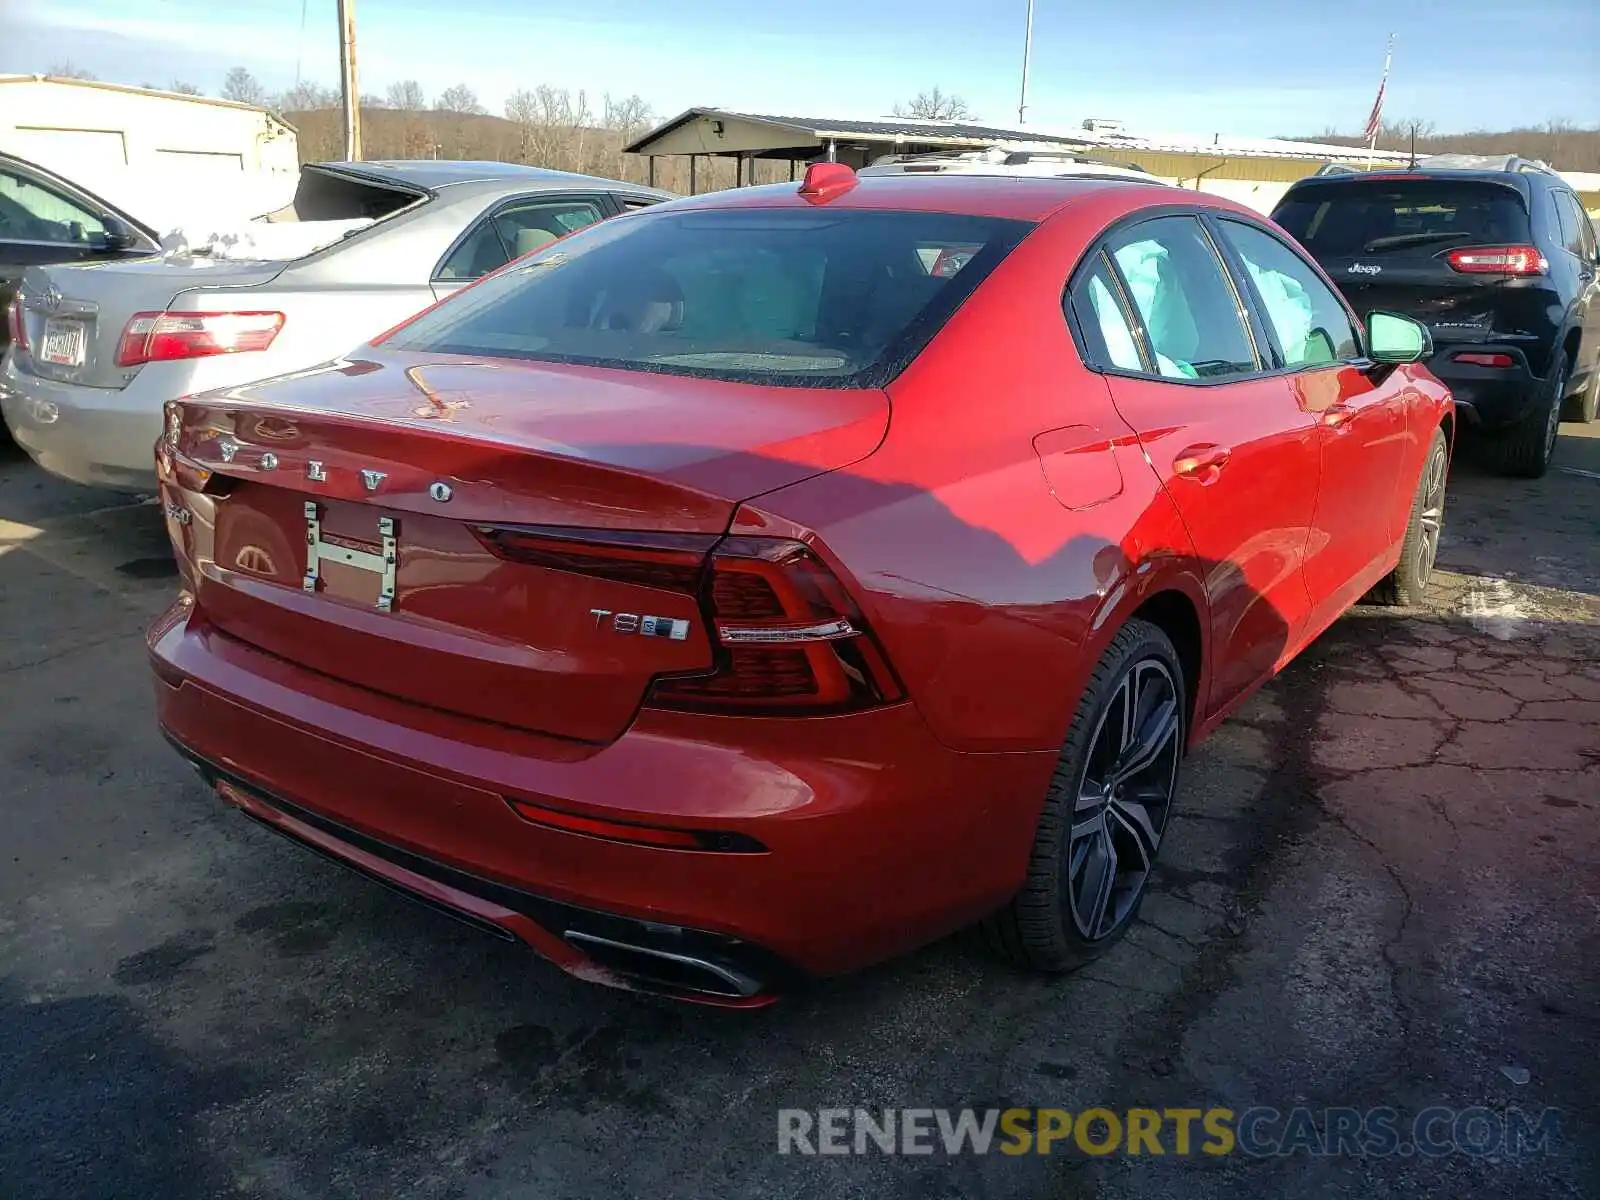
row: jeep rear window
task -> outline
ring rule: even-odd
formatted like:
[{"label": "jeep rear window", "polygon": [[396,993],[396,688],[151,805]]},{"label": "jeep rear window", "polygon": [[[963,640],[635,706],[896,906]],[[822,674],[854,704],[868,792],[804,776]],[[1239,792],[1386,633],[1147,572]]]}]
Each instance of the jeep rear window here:
[{"label": "jeep rear window", "polygon": [[1519,191],[1491,182],[1436,180],[1390,181],[1374,180],[1298,188],[1274,211],[1273,218],[1319,259],[1402,253],[1433,254],[1460,245],[1524,243],[1530,240],[1528,215]]},{"label": "jeep rear window", "polygon": [[1026,222],[955,214],[889,211],[741,208],[676,212],[658,209],[601,223],[524,258],[453,297],[396,333],[386,344],[401,350],[572,363],[791,386],[880,386],[903,368],[1032,226]]}]

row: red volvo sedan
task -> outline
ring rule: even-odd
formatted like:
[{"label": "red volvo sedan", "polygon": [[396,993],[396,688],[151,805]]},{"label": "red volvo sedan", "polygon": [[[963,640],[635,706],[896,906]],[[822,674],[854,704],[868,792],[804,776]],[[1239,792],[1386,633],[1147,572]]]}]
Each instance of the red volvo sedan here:
[{"label": "red volvo sedan", "polygon": [[1427,583],[1437,547],[1454,416],[1448,391],[1416,364],[1430,350],[1425,328],[1398,315],[1353,315],[1315,265],[1278,228],[1224,199],[1124,179],[862,177],[831,163],[793,183],[690,198],[605,222],[516,262],[340,361],[277,380],[171,403],[157,453],[162,497],[181,572],[181,595],[148,634],[162,729],[224,799],[278,831],[489,930],[522,940],[580,978],[711,1003],[755,1007],[803,978],[847,972],[979,920],[1009,958],[1048,971],[1080,965],[1116,940],[1133,920],[1166,829],[1185,751],[1363,595],[1410,603]]}]

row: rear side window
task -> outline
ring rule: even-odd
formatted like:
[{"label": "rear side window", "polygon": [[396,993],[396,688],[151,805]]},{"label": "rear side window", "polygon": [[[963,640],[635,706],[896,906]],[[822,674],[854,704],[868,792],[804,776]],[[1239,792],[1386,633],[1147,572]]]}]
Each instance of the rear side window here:
[{"label": "rear side window", "polygon": [[793,209],[730,209],[640,214],[595,226],[474,287],[403,328],[391,342],[398,349],[563,362],[789,385],[878,386],[899,371],[1032,226],[1025,222],[937,213]]},{"label": "rear side window", "polygon": [[1525,243],[1530,239],[1528,215],[1521,194],[1509,187],[1489,182],[1438,180],[1375,180],[1296,188],[1273,214],[1275,220],[1319,260],[1388,254],[1434,254],[1453,246]]},{"label": "rear side window", "polygon": [[1559,223],[1563,244],[1568,251],[1581,259],[1592,260],[1595,253],[1595,237],[1591,222],[1574,196],[1563,192],[1553,192],[1552,196],[1558,213]]},{"label": "rear side window", "polygon": [[1078,276],[1071,294],[1071,304],[1085,343],[1090,364],[1137,372],[1144,369],[1134,332],[1117,296],[1116,285],[1109,273],[1102,256],[1097,256],[1092,267]]}]

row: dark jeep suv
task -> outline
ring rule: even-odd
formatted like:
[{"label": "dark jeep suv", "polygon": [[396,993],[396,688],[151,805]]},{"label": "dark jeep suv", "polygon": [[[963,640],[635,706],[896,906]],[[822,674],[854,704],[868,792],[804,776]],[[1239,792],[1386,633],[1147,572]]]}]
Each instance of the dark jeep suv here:
[{"label": "dark jeep suv", "polygon": [[1495,439],[1499,460],[1508,473],[1536,478],[1546,472],[1561,419],[1593,421],[1600,398],[1600,289],[1596,233],[1576,194],[1552,169],[1519,158],[1440,155],[1403,170],[1320,175],[1299,181],[1286,192],[1272,216],[1310,251],[1363,316],[1375,310],[1393,310],[1425,322],[1437,349],[1427,366],[1451,388],[1464,419]]}]

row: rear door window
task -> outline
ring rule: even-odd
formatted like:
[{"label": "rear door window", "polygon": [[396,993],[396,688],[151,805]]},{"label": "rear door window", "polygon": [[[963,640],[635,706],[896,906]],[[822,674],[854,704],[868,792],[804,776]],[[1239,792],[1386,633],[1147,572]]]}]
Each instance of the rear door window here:
[{"label": "rear door window", "polygon": [[1146,221],[1115,234],[1107,245],[1140,317],[1158,374],[1171,379],[1201,379],[1249,374],[1260,369],[1251,338],[1241,316],[1239,302],[1216,253],[1198,221],[1191,216],[1172,216]]},{"label": "rear door window", "polygon": [[1274,212],[1274,219],[1319,260],[1386,255],[1434,255],[1455,246],[1525,243],[1530,239],[1528,215],[1520,192],[1501,184],[1468,180],[1372,180],[1296,188]]},{"label": "rear door window", "polygon": [[589,229],[466,291],[399,331],[393,344],[406,350],[536,359],[794,385],[878,386],[899,371],[1032,226],[1027,222],[939,213],[845,210],[832,212],[801,209],[662,210]]},{"label": "rear door window", "polygon": [[446,258],[435,278],[446,281],[461,282],[476,279],[516,258],[541,248],[563,236],[601,220],[605,214],[599,199],[559,200],[542,199],[504,205],[480,221]]}]

